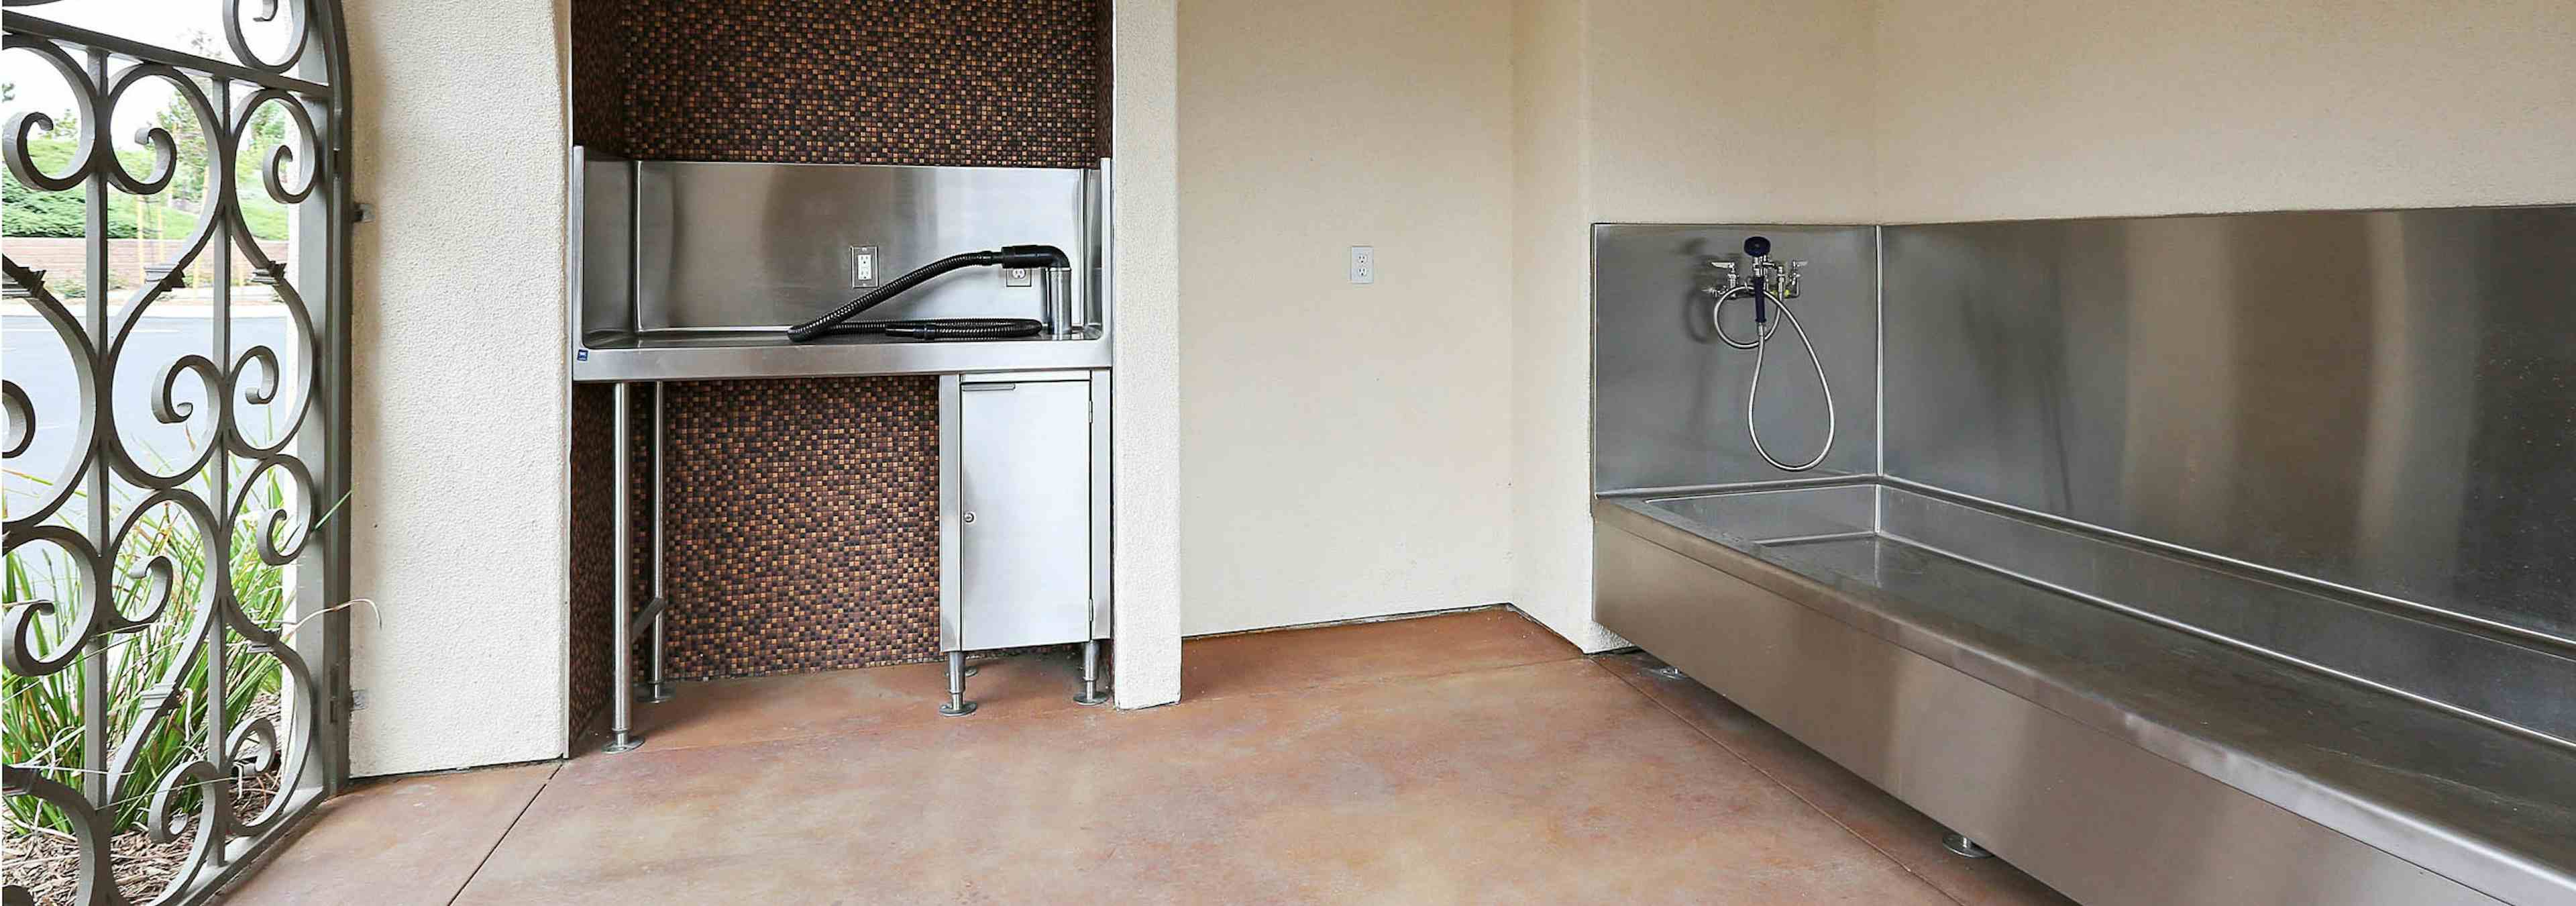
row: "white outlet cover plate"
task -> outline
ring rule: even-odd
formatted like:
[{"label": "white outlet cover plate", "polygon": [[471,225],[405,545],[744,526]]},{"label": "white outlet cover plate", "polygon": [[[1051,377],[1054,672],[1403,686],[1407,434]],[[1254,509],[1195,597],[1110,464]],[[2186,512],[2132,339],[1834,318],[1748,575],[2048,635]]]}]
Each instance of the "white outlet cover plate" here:
[{"label": "white outlet cover plate", "polygon": [[1375,275],[1375,251],[1373,246],[1350,246],[1349,251],[1349,282],[1353,284],[1373,284]]},{"label": "white outlet cover plate", "polygon": [[872,246],[850,246],[850,288],[855,289],[873,287],[877,285],[876,262],[878,247]]}]

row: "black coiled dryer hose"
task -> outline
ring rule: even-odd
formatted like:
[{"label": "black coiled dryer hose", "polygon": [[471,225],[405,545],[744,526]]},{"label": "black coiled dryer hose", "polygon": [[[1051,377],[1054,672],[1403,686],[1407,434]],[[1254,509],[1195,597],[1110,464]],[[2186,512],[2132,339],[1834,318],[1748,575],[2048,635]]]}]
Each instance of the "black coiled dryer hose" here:
[{"label": "black coiled dryer hose", "polygon": [[1018,245],[1001,249],[951,255],[909,272],[816,318],[790,328],[787,335],[794,342],[806,342],[834,333],[844,322],[937,276],[967,267],[994,266],[1009,268],[1060,268],[1069,266],[1069,259],[1061,249],[1044,245]]}]

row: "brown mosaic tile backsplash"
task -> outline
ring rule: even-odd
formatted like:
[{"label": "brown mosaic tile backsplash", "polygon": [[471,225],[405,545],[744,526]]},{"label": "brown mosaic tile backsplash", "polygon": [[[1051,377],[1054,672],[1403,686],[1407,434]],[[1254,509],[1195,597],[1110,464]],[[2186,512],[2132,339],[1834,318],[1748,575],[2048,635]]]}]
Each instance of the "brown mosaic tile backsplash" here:
[{"label": "brown mosaic tile backsplash", "polygon": [[[573,8],[575,132],[606,147],[621,142],[626,154],[643,159],[825,163],[1067,167],[1092,165],[1105,154],[1106,0],[762,0],[728,3],[682,0],[578,0]],[[616,122],[594,121],[579,108],[607,96],[583,75],[614,67]],[[612,16],[615,28],[593,32],[590,27]]]},{"label": "brown mosaic tile backsplash", "polygon": [[923,660],[938,656],[939,583],[937,378],[925,376],[675,383],[670,386],[666,521],[670,547],[665,577],[673,600],[667,663],[672,676],[693,678],[848,668]]},{"label": "brown mosaic tile backsplash", "polygon": [[609,645],[612,596],[611,571],[602,567],[611,556],[613,516],[609,494],[612,484],[612,390],[607,384],[575,384],[571,399],[571,580],[569,592],[569,678],[570,694],[569,733],[576,737],[593,724],[609,703]]},{"label": "brown mosaic tile backsplash", "polygon": [[568,7],[568,44],[574,49],[570,75],[572,107],[571,128],[574,143],[611,154],[627,155],[623,90],[628,46],[622,20],[629,0],[570,0]]},{"label": "brown mosaic tile backsplash", "polygon": [[[928,376],[666,383],[665,511],[667,620],[666,677],[686,680],[851,668],[923,661],[938,658],[939,583],[937,378]],[[611,499],[612,391],[607,385],[580,385],[574,390],[571,682],[573,736],[597,729],[609,697]],[[633,396],[630,503],[634,524],[627,575],[634,608],[650,600],[651,385],[637,384]],[[635,650],[635,679],[644,681],[648,653],[640,642]]]}]

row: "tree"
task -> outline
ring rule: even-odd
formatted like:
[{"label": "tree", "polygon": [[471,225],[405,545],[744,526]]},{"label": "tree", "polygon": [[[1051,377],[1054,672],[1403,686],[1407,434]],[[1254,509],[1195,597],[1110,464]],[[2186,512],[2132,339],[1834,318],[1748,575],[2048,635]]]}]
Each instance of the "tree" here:
[{"label": "tree", "polygon": [[[12,174],[0,173],[0,205],[5,205],[5,217],[0,217],[0,233],[10,237],[51,238],[77,238],[86,234],[86,192],[78,188],[60,192],[41,192],[19,182]],[[198,223],[195,214],[167,209],[158,195],[144,206],[161,209],[146,223],[138,223],[136,207],[129,196],[116,196],[125,200],[108,205],[107,236],[112,239],[171,238],[187,235]],[[47,137],[31,138],[27,144],[29,160],[41,171],[57,174],[67,167],[78,142],[60,127]],[[139,149],[120,149],[117,154],[130,171],[140,173],[151,164],[150,152]],[[252,221],[255,235],[260,229],[258,220]],[[75,119],[66,112],[63,122]],[[269,216],[282,218],[282,211]]]},{"label": "tree", "polygon": [[154,125],[170,134],[174,147],[174,175],[168,190],[168,202],[181,210],[200,211],[204,209],[208,146],[202,127],[192,108],[175,92],[165,106],[154,115]]},{"label": "tree", "polygon": [[[168,188],[138,204],[127,195],[109,206],[108,238],[179,238],[194,230],[207,208],[210,145],[192,106],[175,94],[152,117],[153,125],[172,135],[174,171]],[[285,239],[290,215],[285,206],[266,195],[260,173],[270,149],[288,140],[288,117],[275,103],[263,104],[254,116],[232,165],[244,221],[257,239]],[[0,188],[5,188],[6,217],[0,219],[0,234],[17,237],[78,237],[85,234],[84,191],[38,192],[0,173]],[[81,124],[77,116],[67,110],[56,116],[54,128],[28,141],[29,155],[41,170],[58,173],[68,162]],[[129,172],[142,175],[155,163],[150,149],[127,147],[115,151]],[[191,42],[200,51],[210,50],[213,39],[199,31]],[[14,83],[0,86],[0,95],[14,96]],[[314,161],[297,159],[295,169],[312,166]]]},{"label": "tree", "polygon": [[[173,141],[174,173],[163,202],[176,209],[199,213],[205,210],[209,154],[211,146],[193,107],[174,91],[164,106],[153,114],[152,125],[169,134]],[[223,54],[212,35],[201,29],[191,29],[184,38],[187,48],[198,55],[220,58]],[[201,93],[209,91],[211,85],[206,80],[191,78]]]}]

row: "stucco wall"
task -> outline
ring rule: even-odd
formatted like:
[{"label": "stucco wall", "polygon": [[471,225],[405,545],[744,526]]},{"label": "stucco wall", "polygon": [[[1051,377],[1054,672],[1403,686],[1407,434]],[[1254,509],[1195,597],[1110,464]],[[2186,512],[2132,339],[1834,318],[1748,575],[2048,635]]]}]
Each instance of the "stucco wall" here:
[{"label": "stucco wall", "polygon": [[356,197],[375,206],[376,220],[356,228],[352,593],[378,605],[353,615],[352,684],[366,703],[352,718],[352,774],[364,776],[554,757],[564,750],[567,379],[563,309],[565,119],[558,67],[556,9],[548,0],[478,4],[470,16],[438,4],[348,3],[355,100]]},{"label": "stucco wall", "polygon": [[1869,0],[1718,0],[1714,2],[1632,0],[1592,3],[1583,37],[1589,110],[1584,133],[1592,148],[1588,170],[1594,222],[1700,223],[1717,222],[1866,223],[1876,212],[1873,173],[1872,20]]},{"label": "stucco wall", "polygon": [[1616,647],[1621,640],[1592,621],[1589,516],[1590,398],[1589,226],[1591,219],[1592,103],[1585,90],[1589,4],[1583,0],[1519,0],[1514,7],[1513,146],[1514,150],[1513,245],[1515,262],[1555,262],[1553,266],[1515,266],[1512,272],[1512,487],[1511,491],[1512,601],[1518,608],[1589,651]]},{"label": "stucco wall", "polygon": [[[1524,0],[1510,8],[1462,1],[1404,8],[1188,3],[1182,11],[1184,631],[1200,633],[1509,600],[1588,649],[1622,644],[1589,619],[1589,224],[1606,220],[1866,222],[1873,211],[1869,4],[1741,0],[1718,4]],[[1713,50],[1740,40],[1746,21],[1766,24],[1764,78],[1707,63]],[[1346,246],[1375,245],[1380,282],[1356,287],[1345,282]]]},{"label": "stucco wall", "polygon": [[[1182,409],[1183,632],[1190,635],[1502,602],[1509,597],[1511,165],[1511,18],[1481,0],[1455,0],[1393,5],[1355,0],[1284,4],[1189,0],[1180,9]],[[1369,286],[1348,282],[1347,248],[1373,245],[1379,273]]]},{"label": "stucco wall", "polygon": [[1112,682],[1118,708],[1143,708],[1180,699],[1181,412],[1178,206],[1175,191],[1177,166],[1175,0],[1116,0],[1112,8],[1114,205],[1113,216],[1115,300],[1113,430],[1115,645]]},{"label": "stucco wall", "polygon": [[2359,4],[2334,0],[2190,0],[2163,4],[1887,0],[1880,5],[1875,45],[1879,210],[1891,222],[2280,210],[2547,203],[2576,200],[2576,5],[2566,0],[2503,0],[2426,4]]}]

